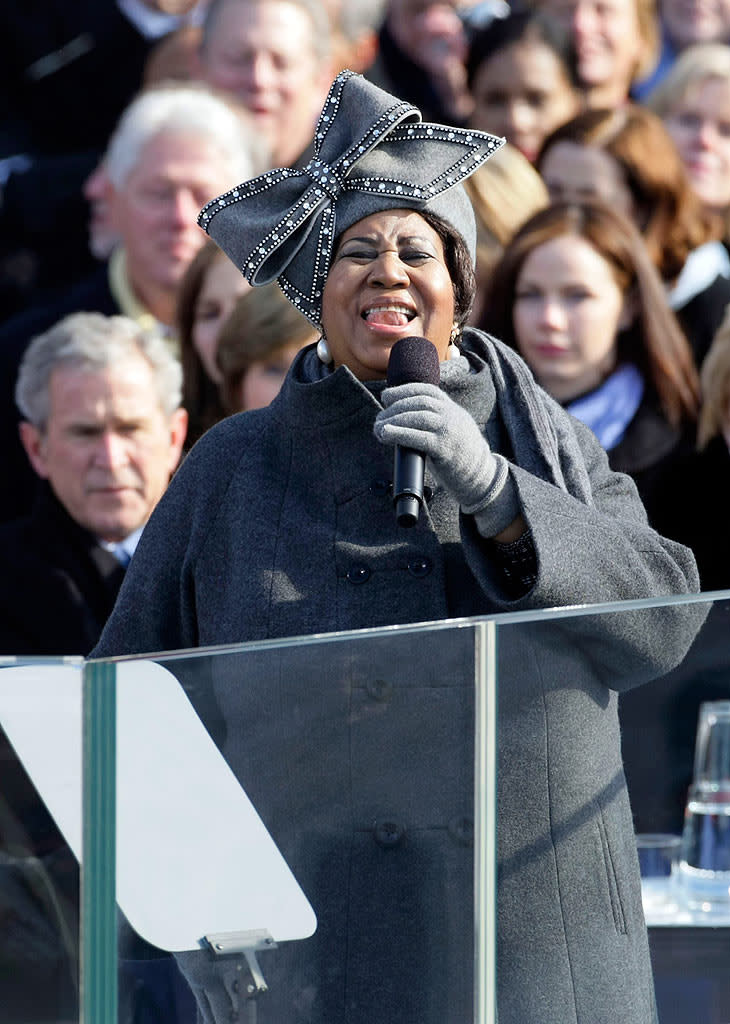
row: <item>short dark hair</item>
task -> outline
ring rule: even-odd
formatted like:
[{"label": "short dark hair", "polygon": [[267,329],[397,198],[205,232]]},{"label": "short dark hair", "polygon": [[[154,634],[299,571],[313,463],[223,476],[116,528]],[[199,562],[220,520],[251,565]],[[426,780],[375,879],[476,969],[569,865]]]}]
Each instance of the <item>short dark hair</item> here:
[{"label": "short dark hair", "polygon": [[578,68],[578,59],[571,35],[555,18],[543,11],[523,10],[511,12],[506,18],[495,18],[486,26],[475,33],[470,42],[466,65],[468,88],[472,89],[478,72],[483,64],[505,48],[523,40],[537,40],[552,50],[565,72],[566,76],[573,87],[578,90],[581,86]]},{"label": "short dark hair", "polygon": [[427,209],[418,212],[438,235],[443,245],[446,264],[454,288],[454,314],[456,323],[460,328],[465,325],[473,306],[477,287],[474,264],[463,236],[443,218]]}]

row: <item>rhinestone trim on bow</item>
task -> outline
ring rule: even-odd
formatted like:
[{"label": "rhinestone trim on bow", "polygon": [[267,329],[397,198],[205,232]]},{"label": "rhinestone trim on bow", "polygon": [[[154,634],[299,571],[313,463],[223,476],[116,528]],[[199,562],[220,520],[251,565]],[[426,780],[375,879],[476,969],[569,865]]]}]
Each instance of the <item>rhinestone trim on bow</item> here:
[{"label": "rhinestone trim on bow", "polygon": [[[315,128],[314,157],[303,169],[276,168],[241,184],[207,203],[197,221],[212,237],[211,225],[218,214],[236,204],[256,203],[256,222],[265,224],[254,241],[249,240],[246,253],[233,254],[231,244],[223,247],[252,285],[264,284],[276,278],[290,301],[316,325],[320,324],[322,285],[328,273],[336,231],[337,204],[344,194],[355,192],[392,198],[406,197],[416,209],[466,177],[503,144],[504,140],[475,131],[421,122],[419,110],[397,98],[367,127],[359,130],[357,101],[343,103],[343,93],[350,79],[362,77],[343,70],[334,81]],[[388,143],[404,146],[403,171],[409,170],[407,146],[427,140],[454,143],[454,160],[446,167],[440,167],[432,180],[416,185],[407,179],[357,174],[358,165],[366,155],[386,138]],[[286,272],[311,232],[316,232],[316,248],[307,273],[306,289],[294,283]],[[344,122],[338,132],[344,136],[341,142],[334,131],[339,113]],[[346,146],[341,153],[331,152],[337,144]],[[296,189],[302,190],[292,203],[289,198]],[[356,130],[358,138],[348,142]]]}]

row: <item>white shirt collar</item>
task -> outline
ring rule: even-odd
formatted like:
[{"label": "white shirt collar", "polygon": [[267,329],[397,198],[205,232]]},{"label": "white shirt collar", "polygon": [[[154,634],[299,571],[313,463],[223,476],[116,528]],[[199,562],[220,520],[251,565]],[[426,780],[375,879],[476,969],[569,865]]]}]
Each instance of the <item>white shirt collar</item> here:
[{"label": "white shirt collar", "polygon": [[711,241],[700,246],[690,252],[673,288],[668,292],[668,300],[672,310],[680,309],[696,295],[708,288],[718,276],[730,277],[730,258],[724,245],[718,241]]},{"label": "white shirt collar", "polygon": [[116,556],[121,564],[126,566],[133,555],[142,533],[144,526],[143,525],[129,535],[122,542],[114,542],[102,540],[99,541],[100,546]]}]

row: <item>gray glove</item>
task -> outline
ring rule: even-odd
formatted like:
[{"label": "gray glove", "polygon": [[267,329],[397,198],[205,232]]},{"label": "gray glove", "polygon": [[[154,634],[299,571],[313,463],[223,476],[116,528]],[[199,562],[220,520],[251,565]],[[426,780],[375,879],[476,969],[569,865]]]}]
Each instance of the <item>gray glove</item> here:
[{"label": "gray glove", "polygon": [[504,530],[520,513],[517,493],[506,459],[492,452],[486,439],[471,415],[437,386],[423,383],[409,383],[385,389],[381,395],[385,408],[375,417],[374,434],[384,444],[407,447],[423,453],[429,458],[434,476],[456,500],[465,514],[474,515],[481,536],[492,537]]}]

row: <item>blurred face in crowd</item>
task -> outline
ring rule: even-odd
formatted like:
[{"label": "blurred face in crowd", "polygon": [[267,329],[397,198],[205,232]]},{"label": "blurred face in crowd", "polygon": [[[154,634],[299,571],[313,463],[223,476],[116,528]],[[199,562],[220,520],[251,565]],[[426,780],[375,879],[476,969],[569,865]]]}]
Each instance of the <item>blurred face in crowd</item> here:
[{"label": "blurred face in crowd", "polygon": [[730,0],[661,0],[660,8],[662,21],[670,38],[677,48],[682,49],[695,43],[716,42],[724,43],[730,41]]},{"label": "blurred face in crowd", "polygon": [[597,387],[614,368],[616,360],[616,336],[621,327],[626,326],[624,297],[611,267],[592,245],[579,236],[564,235],[537,246],[527,257],[517,278],[513,311],[513,325],[519,351],[532,370],[538,382],[558,401],[567,401]]},{"label": "blurred face in crowd", "polygon": [[457,13],[457,8],[462,10],[476,6],[477,0],[455,0],[440,2],[436,0],[391,0],[388,9],[388,27],[399,46],[416,64],[437,73],[442,73],[447,65],[455,59],[461,61],[466,58],[467,42],[462,22]]},{"label": "blurred face in crowd", "polygon": [[677,147],[693,188],[705,207],[711,211],[724,213],[730,206],[730,83],[716,78],[708,78],[705,82],[697,84],[665,119],[665,124]]},{"label": "blurred face in crowd", "polygon": [[209,378],[218,384],[222,378],[216,360],[217,342],[221,327],[234,308],[238,297],[250,290],[251,286],[229,258],[222,254],[213,260],[204,278],[195,304],[192,331],[192,343]]},{"label": "blurred face in crowd", "polygon": [[120,541],[146,522],[163,493],[180,458],[188,417],[181,408],[168,417],[162,407],[153,371],[143,355],[131,355],[110,369],[101,370],[58,367],[50,376],[48,422],[42,430],[24,421],[21,425],[21,438],[35,471],[47,481],[72,518],[102,540]]},{"label": "blurred face in crowd", "polygon": [[539,5],[556,16],[572,33],[578,59],[579,76],[587,90],[590,106],[614,106],[624,101],[643,55],[644,46],[641,35],[635,0],[545,0]]},{"label": "blurred face in crowd", "polygon": [[245,410],[261,408],[268,405],[277,395],[295,356],[303,346],[317,340],[318,334],[314,330],[311,337],[303,342],[285,345],[271,353],[268,357],[252,362],[241,381],[240,388],[240,409]]},{"label": "blurred face in crowd", "polygon": [[519,41],[501,50],[482,63],[474,79],[472,90],[475,105],[470,123],[474,128],[506,137],[532,163],[545,137],[576,114],[579,108],[579,99],[559,58],[550,47],[538,39]]},{"label": "blurred face in crowd", "polygon": [[274,165],[291,165],[311,142],[316,121],[331,83],[330,65],[318,57],[310,18],[304,9],[286,0],[258,3],[245,1],[224,3],[201,52],[203,77],[213,86],[234,96],[249,110],[270,148]]},{"label": "blurred face in crowd", "polygon": [[541,160],[539,170],[553,202],[562,200],[578,202],[593,199],[599,199],[630,217],[636,216],[635,204],[622,168],[616,160],[604,150],[567,141],[559,141],[549,147]]},{"label": "blurred face in crowd", "polygon": [[364,218],[344,231],[334,255],[323,292],[322,325],[336,366],[345,364],[361,380],[385,378],[391,347],[403,336],[427,337],[437,349],[441,360],[445,360],[454,319],[454,292],[441,238],[416,211],[394,209],[383,211]]},{"label": "blurred face in crowd", "polygon": [[208,0],[143,0],[144,4],[151,9],[165,14],[174,15],[183,15],[189,13],[193,8],[206,6]]},{"label": "blurred face in crowd", "polygon": [[197,218],[201,208],[207,201],[231,187],[231,177],[227,162],[213,143],[190,134],[161,133],[146,143],[137,162],[119,188],[111,188],[109,195],[110,221],[123,241],[127,259],[127,269],[133,289],[158,319],[170,324],[173,314],[174,294],[188,264],[205,240],[205,233],[198,227]]}]

